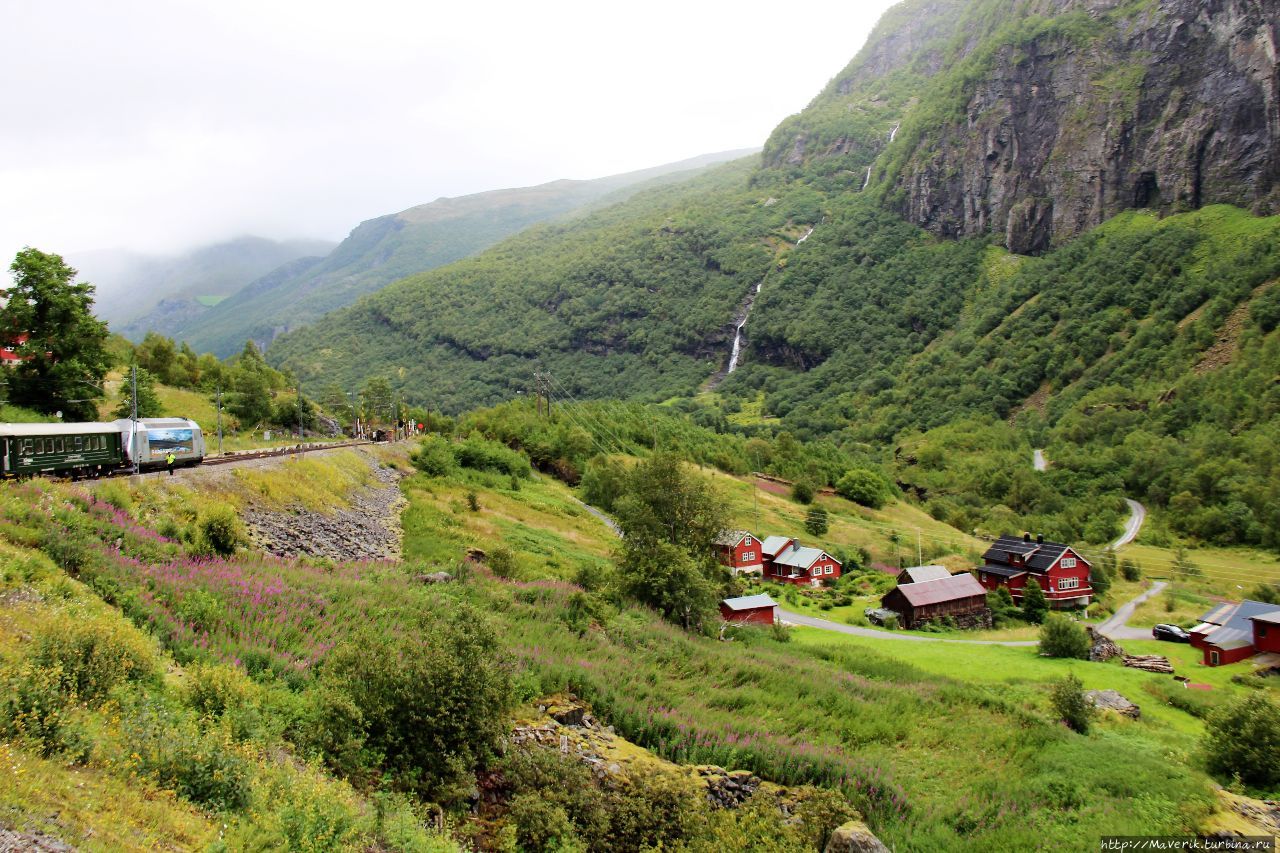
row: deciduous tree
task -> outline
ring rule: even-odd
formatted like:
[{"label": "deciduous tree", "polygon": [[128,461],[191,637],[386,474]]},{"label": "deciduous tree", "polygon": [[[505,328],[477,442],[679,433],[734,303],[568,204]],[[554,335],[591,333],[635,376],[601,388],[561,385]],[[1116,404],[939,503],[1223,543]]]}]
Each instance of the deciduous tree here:
[{"label": "deciduous tree", "polygon": [[15,339],[24,334],[29,337],[17,350],[23,360],[11,371],[9,391],[10,402],[48,413],[62,411],[66,420],[92,420],[96,418],[96,400],[103,396],[102,382],[111,361],[105,345],[108,335],[107,326],[92,315],[94,286],[75,282],[76,272],[59,256],[28,247],[18,253],[10,268],[15,284],[4,293],[8,301],[0,311],[0,335]]}]

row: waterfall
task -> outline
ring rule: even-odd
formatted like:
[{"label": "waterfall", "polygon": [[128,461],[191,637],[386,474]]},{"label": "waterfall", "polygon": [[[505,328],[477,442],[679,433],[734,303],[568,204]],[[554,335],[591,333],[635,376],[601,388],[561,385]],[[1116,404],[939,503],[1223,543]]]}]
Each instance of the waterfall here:
[{"label": "waterfall", "polygon": [[891,129],[888,140],[890,144],[893,142],[900,127],[900,121]]},{"label": "waterfall", "polygon": [[872,171],[872,167],[868,166],[862,190],[866,189],[870,183]]},{"label": "waterfall", "polygon": [[[797,246],[804,242],[813,233],[815,226],[811,226],[806,233],[797,240],[796,245]],[[757,293],[759,292],[759,288],[757,286]]]},{"label": "waterfall", "polygon": [[731,355],[726,373],[731,373],[737,368],[741,350],[742,331],[747,321],[755,296],[759,296],[763,283],[763,279],[755,286],[753,296],[748,302],[743,318],[737,325],[731,351]]}]

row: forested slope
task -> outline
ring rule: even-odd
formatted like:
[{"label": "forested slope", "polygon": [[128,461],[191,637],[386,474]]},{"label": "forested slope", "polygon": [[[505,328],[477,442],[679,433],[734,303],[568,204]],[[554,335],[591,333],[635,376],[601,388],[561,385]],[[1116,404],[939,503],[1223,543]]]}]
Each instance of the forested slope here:
[{"label": "forested slope", "polygon": [[[664,399],[693,395],[724,368],[750,293],[762,285],[745,325],[742,366],[716,389],[728,411],[763,394],[764,412],[794,434],[888,447],[947,424],[1014,422],[1020,439],[1046,445],[1076,500],[1117,507],[1122,493],[1189,509],[1186,532],[1216,541],[1267,542],[1279,508],[1270,453],[1256,453],[1277,413],[1275,331],[1278,220],[1257,215],[1274,209],[1280,129],[1274,68],[1275,21],[1266,3],[1239,0],[1209,7],[1179,2],[911,0],[890,11],[854,61],[803,112],[780,123],[757,162],[739,163],[687,184],[649,192],[572,223],[534,229],[464,263],[405,280],[276,344],[268,355],[312,385],[386,375],[410,399],[454,411],[509,398],[528,387],[535,369],[549,369],[573,396]],[[934,481],[920,491],[945,498],[938,511],[964,521],[967,506],[1015,503],[1009,488],[940,490]],[[1022,499],[1021,518],[1055,512],[1050,497]],[[1199,469],[1210,456],[1232,469],[1218,477]],[[1083,521],[1067,524],[1063,534],[1082,535]]]}]

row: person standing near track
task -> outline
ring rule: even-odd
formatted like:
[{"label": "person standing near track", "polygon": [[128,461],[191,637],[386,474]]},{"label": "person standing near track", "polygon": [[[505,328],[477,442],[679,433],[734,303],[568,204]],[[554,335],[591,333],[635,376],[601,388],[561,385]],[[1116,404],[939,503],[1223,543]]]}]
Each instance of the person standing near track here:
[{"label": "person standing near track", "polygon": [[166,456],[165,460],[169,475],[173,477],[176,459],[175,455],[171,450]]}]

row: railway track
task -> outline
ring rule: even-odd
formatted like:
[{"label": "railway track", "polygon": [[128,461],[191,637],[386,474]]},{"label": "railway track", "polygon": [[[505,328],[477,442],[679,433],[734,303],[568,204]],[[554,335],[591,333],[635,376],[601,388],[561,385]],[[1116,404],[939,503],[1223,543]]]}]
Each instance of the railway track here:
[{"label": "railway track", "polygon": [[268,450],[233,453],[221,456],[205,457],[200,466],[221,465],[253,460],[311,452],[375,444],[370,441],[362,439],[347,442],[324,444],[300,445],[292,447],[274,448]]}]

